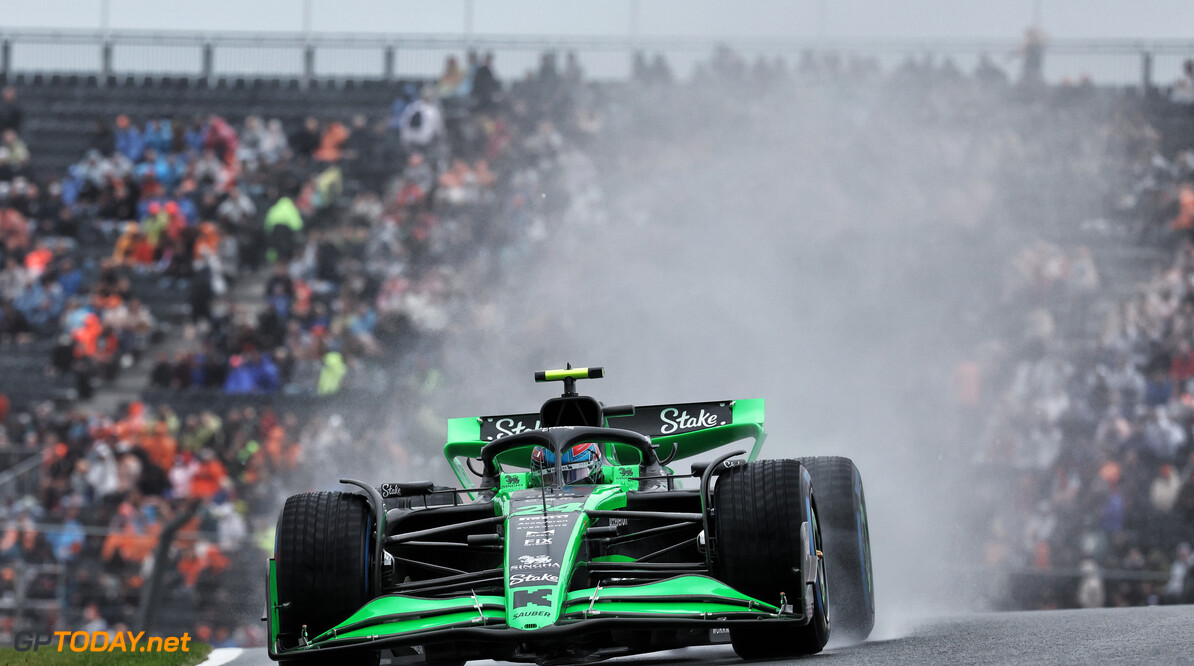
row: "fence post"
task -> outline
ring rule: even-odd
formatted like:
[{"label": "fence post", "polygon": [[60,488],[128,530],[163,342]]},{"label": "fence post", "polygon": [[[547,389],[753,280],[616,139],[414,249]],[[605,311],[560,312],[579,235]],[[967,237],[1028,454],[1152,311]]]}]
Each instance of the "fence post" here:
[{"label": "fence post", "polygon": [[105,83],[112,74],[112,53],[113,47],[110,41],[105,40],[102,45],[101,52],[101,78]]},{"label": "fence post", "polygon": [[142,590],[142,596],[135,616],[134,625],[138,630],[151,632],[151,621],[162,594],[162,580],[166,569],[169,568],[168,553],[177,533],[198,511],[200,502],[196,500],[190,500],[172,520],[163,527],[154,550],[153,568]]},{"label": "fence post", "polygon": [[211,42],[205,42],[203,49],[202,72],[202,78],[210,81],[212,77],[214,68],[214,49]]},{"label": "fence post", "polygon": [[1142,92],[1146,98],[1150,95],[1153,87],[1152,82],[1153,55],[1151,51],[1144,51],[1141,53],[1142,59]]},{"label": "fence post", "polygon": [[11,73],[10,69],[11,65],[11,40],[5,37],[0,45],[0,73],[6,81],[10,78]]},{"label": "fence post", "polygon": [[315,49],[313,45],[307,44],[304,50],[304,58],[303,83],[304,87],[309,87],[314,77],[315,63]]},{"label": "fence post", "polygon": [[389,82],[393,81],[395,74],[395,47],[392,45],[387,45],[384,50],[383,71],[383,76],[385,81]]}]

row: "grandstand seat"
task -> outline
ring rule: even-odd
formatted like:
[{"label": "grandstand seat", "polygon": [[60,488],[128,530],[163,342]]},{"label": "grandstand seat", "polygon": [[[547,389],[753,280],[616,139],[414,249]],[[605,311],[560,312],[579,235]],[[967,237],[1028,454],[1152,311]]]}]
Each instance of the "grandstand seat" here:
[{"label": "grandstand seat", "polygon": [[[299,77],[271,77],[257,78],[247,75],[233,75],[218,79],[132,75],[136,85],[128,86],[129,74],[121,73],[116,86],[99,88],[100,77],[94,74],[43,73],[41,87],[31,86],[34,72],[10,73],[9,79],[26,88],[21,93],[29,129],[26,139],[36,154],[40,170],[59,171],[80,159],[86,150],[93,123],[98,116],[109,122],[117,115],[128,114],[140,122],[152,117],[168,116],[185,119],[212,112],[221,113],[232,123],[239,123],[249,114],[280,118],[290,130],[300,125],[306,114],[345,119],[363,111],[373,117],[384,113],[393,95],[391,85],[378,79],[354,81],[319,78],[308,90]],[[180,302],[176,295],[171,303]]]},{"label": "grandstand seat", "polygon": [[31,85],[36,86],[43,86],[45,83],[45,76],[41,73],[35,73],[32,78]]}]

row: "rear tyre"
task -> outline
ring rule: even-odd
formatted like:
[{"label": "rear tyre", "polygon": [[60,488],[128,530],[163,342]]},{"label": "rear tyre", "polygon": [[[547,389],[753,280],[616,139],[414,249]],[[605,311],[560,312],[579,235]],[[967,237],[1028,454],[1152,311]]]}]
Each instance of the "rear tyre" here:
[{"label": "rear tyre", "polygon": [[[372,554],[374,522],[366,499],[360,495],[338,492],[311,492],[288,497],[279,519],[275,553],[278,602],[287,606],[279,609],[279,636],[284,646],[294,648],[299,642],[305,624],[308,639],[312,639],[346,619],[372,597]],[[282,662],[297,664],[375,663],[377,655],[372,651],[349,655],[341,653],[313,659],[309,658]]]},{"label": "rear tyre", "polygon": [[861,642],[867,638],[874,626],[875,610],[869,534],[862,480],[857,468],[848,457],[810,457],[799,459],[811,475],[818,502],[829,585],[833,595],[830,617],[835,640],[843,638],[850,642]]},{"label": "rear tyre", "polygon": [[[781,594],[786,594],[789,605],[799,605],[804,595],[812,595],[813,612],[809,623],[793,632],[781,632],[761,620],[758,627],[738,626],[730,629],[734,651],[744,659],[792,657],[820,652],[828,640],[826,572],[815,553],[821,548],[816,502],[812,494],[812,479],[797,460],[764,460],[733,467],[720,476],[714,491],[716,551],[720,578],[739,591],[773,605],[780,605]],[[816,581],[805,588],[804,577],[800,571],[808,553],[818,562]],[[801,525],[808,521],[812,543],[803,543]]]}]

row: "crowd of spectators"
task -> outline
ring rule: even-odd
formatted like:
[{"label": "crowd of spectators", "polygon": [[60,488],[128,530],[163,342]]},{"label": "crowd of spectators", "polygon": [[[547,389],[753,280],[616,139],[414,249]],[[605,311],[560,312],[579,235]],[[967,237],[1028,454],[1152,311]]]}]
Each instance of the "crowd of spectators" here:
[{"label": "crowd of spectators", "polygon": [[[333,459],[385,455],[415,470],[429,469],[423,458],[405,448],[394,435],[402,432],[397,422],[386,432],[321,408],[301,415],[269,408],[237,407],[178,415],[167,405],[154,408],[138,402],[111,418],[79,409],[64,413],[47,405],[8,420],[0,434],[6,444],[0,452],[12,452],[19,441],[25,450],[40,452],[40,482],[35,494],[0,506],[4,527],[0,534],[0,610],[0,634],[9,635],[24,620],[41,627],[56,620],[98,631],[134,627],[155,562],[159,534],[176,518],[181,521],[160,584],[165,591],[158,611],[178,616],[158,623],[159,629],[176,627],[215,645],[260,645],[264,639],[259,625],[229,615],[228,610],[241,602],[245,590],[257,588],[263,552],[272,548],[272,510],[292,489],[328,481],[313,476]],[[16,602],[25,615],[10,612]]]},{"label": "crowd of spectators", "polygon": [[[349,123],[311,118],[289,138],[276,125],[250,116],[238,130],[214,115],[182,132],[179,123],[152,119],[143,132],[118,119],[113,155],[92,154],[77,170],[96,162],[101,173],[122,162],[139,177],[133,203],[141,222],[124,222],[112,260],[187,283],[192,324],[183,331],[186,347],[157,355],[149,378],[154,388],[177,390],[219,389],[229,393],[336,393],[342,388],[384,389],[390,377],[378,360],[392,360],[449,325],[451,303],[474,276],[461,271],[473,257],[518,240],[526,229],[568,206],[555,165],[567,132],[579,130],[567,111],[573,83],[558,74],[550,54],[517,96],[506,96],[493,68],[493,57],[469,53],[467,69],[449,59],[441,78],[420,88],[409,84],[382,120],[355,116]],[[252,302],[233,302],[226,296],[233,282],[268,265],[263,293]],[[156,132],[163,137],[156,147],[147,143]]]},{"label": "crowd of spectators", "polygon": [[1190,232],[1194,213],[1194,134],[1188,125],[1177,125],[1188,134],[1169,138],[1184,148],[1173,154],[1162,154],[1161,132],[1141,118],[1111,128],[1121,141],[1125,180],[1110,207],[1112,218],[1101,223],[1123,245],[1160,256],[1160,267],[1129,296],[1106,312],[1102,333],[1076,342],[1057,333],[1056,321],[1069,309],[1079,308],[1086,314],[1100,281],[1087,252],[1067,255],[1063,249],[1041,245],[1025,248],[1012,264],[1005,292],[1009,301],[1018,297],[1031,303],[1031,322],[1019,344],[1023,353],[987,424],[977,462],[1012,472],[1003,480],[1014,487],[1002,509],[988,524],[984,548],[985,563],[998,571],[1017,571],[1018,584],[999,583],[1013,593],[999,602],[1014,607],[1048,608],[1140,605],[1194,602],[1194,556],[1194,382],[1194,246]]},{"label": "crowd of spectators", "polygon": [[81,176],[37,174],[29,165],[29,152],[18,137],[24,114],[12,87],[3,90],[0,116],[5,146],[0,149],[0,336],[12,358],[27,353],[24,348],[52,348],[45,358],[45,374],[74,375],[76,396],[90,398],[96,377],[110,381],[140,358],[158,331],[157,318],[134,296],[129,274],[120,264],[98,258],[93,251],[97,230],[131,215],[130,203],[137,196],[118,172],[94,170]]}]

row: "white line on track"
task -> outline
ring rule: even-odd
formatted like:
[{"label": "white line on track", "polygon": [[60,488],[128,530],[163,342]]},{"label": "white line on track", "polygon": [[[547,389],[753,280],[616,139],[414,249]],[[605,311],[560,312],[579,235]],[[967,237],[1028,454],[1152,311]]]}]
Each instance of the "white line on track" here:
[{"label": "white line on track", "polygon": [[238,658],[244,650],[241,648],[217,648],[212,650],[207,659],[197,666],[221,666],[229,663]]}]

